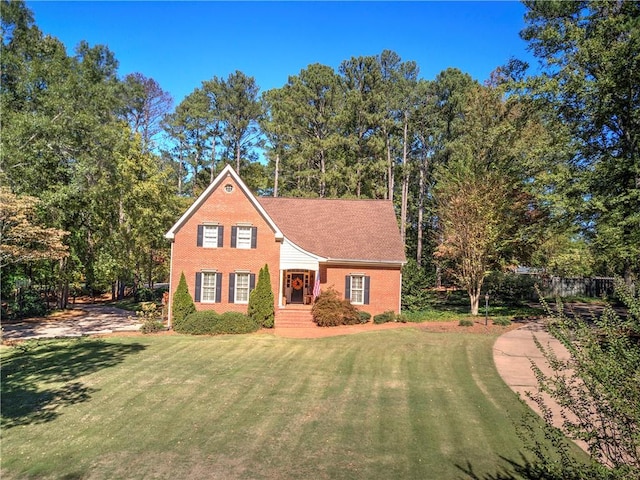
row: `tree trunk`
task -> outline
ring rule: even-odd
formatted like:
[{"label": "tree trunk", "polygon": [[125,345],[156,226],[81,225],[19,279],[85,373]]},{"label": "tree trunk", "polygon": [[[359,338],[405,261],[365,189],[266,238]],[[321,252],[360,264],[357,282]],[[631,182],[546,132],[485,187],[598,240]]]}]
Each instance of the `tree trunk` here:
[{"label": "tree trunk", "polygon": [[405,111],[404,120],[403,138],[402,179],[402,187],[401,210],[401,224],[400,226],[402,242],[406,245],[406,229],[407,217],[408,197],[409,183],[407,151],[408,123],[408,115]]},{"label": "tree trunk", "polygon": [[471,288],[468,292],[470,300],[471,312],[472,316],[477,316],[479,311],[479,307],[480,289],[478,288]]},{"label": "tree trunk", "polygon": [[241,160],[240,143],[239,141],[236,146],[236,173],[240,174],[240,164]]},{"label": "tree trunk", "polygon": [[278,196],[278,189],[279,169],[279,165],[280,159],[279,154],[276,154],[275,166],[274,179],[274,187],[273,196],[276,197]]},{"label": "tree trunk", "polygon": [[386,135],[387,164],[388,168],[387,177],[388,184],[387,189],[388,189],[387,194],[387,199],[393,201],[394,189],[394,173],[393,162],[391,152],[391,147],[389,135]]},{"label": "tree trunk", "polygon": [[67,307],[68,303],[69,283],[67,277],[67,257],[59,260],[59,276],[58,289],[59,293],[58,304],[58,308],[63,309]]},{"label": "tree trunk", "polygon": [[216,148],[215,136],[212,143],[211,163],[210,184],[214,182],[215,176],[214,174],[215,170],[215,156]]},{"label": "tree trunk", "polygon": [[416,258],[417,266],[421,267],[423,244],[423,227],[424,205],[424,170],[421,166],[419,173],[419,196],[418,207],[417,230],[417,237]]},{"label": "tree trunk", "polygon": [[320,154],[321,178],[320,176],[320,197],[324,199],[326,192],[326,167],[324,151],[321,151]]}]

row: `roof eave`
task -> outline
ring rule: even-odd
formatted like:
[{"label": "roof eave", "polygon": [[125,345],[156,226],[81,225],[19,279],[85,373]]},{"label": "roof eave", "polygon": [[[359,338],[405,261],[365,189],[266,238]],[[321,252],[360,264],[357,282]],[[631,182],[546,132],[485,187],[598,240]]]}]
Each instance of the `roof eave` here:
[{"label": "roof eave", "polygon": [[382,260],[360,259],[350,259],[332,258],[328,258],[324,263],[331,265],[333,264],[338,265],[349,265],[372,266],[403,266],[408,262],[405,260]]},{"label": "roof eave", "polygon": [[281,241],[284,237],[282,233],[275,223],[267,213],[260,203],[235,171],[230,165],[226,165],[225,167],[215,179],[193,203],[164,236],[167,239],[173,241],[177,232],[187,220],[206,200],[212,191],[220,185],[227,176],[231,176],[240,187],[245,194],[274,231],[276,241]]}]

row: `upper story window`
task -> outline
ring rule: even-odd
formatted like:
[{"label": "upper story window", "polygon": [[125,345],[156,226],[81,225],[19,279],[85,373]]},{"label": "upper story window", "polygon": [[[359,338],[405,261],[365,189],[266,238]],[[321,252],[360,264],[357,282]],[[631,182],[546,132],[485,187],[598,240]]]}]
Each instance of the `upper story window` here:
[{"label": "upper story window", "polygon": [[224,189],[226,193],[230,193],[233,192],[234,188],[233,185],[229,184],[226,184],[224,187]]},{"label": "upper story window", "polygon": [[197,240],[197,246],[208,248],[221,248],[223,244],[224,228],[223,226],[215,224],[205,224],[201,225],[198,225]]},{"label": "upper story window", "polygon": [[244,227],[242,226],[237,228],[237,237],[236,248],[247,249],[251,248],[251,239],[252,227]]},{"label": "upper story window", "polygon": [[245,249],[249,249],[256,248],[257,244],[257,227],[251,226],[237,225],[239,226],[232,226],[232,230],[231,247],[234,248]]},{"label": "upper story window", "polygon": [[214,226],[204,225],[203,228],[203,242],[202,246],[210,248],[217,248],[218,244],[218,226]]}]

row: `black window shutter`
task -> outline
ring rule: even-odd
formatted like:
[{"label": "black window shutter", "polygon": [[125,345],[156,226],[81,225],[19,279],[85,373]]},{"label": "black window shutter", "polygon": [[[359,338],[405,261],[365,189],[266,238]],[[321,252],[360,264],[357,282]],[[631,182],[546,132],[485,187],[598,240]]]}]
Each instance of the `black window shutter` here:
[{"label": "black window shutter", "polygon": [[229,276],[229,303],[234,303],[235,299],[235,273],[230,273]]},{"label": "black window shutter", "polygon": [[236,248],[237,230],[237,226],[232,226],[231,229],[231,248]]},{"label": "black window shutter", "polygon": [[256,277],[257,276],[253,273],[251,273],[250,276],[250,286],[249,284],[250,289],[249,290],[250,292],[255,289]]},{"label": "black window shutter", "polygon": [[204,226],[202,225],[198,225],[197,228],[197,245],[198,247],[202,247],[203,245],[203,230]]},{"label": "black window shutter", "polygon": [[218,272],[217,274],[216,272],[216,285],[215,302],[220,304],[221,300],[222,280],[222,273]]},{"label": "black window shutter", "polygon": [[196,302],[200,302],[201,300],[201,291],[202,275],[201,271],[196,273],[195,284],[194,301]]},{"label": "black window shutter", "polygon": [[346,276],[345,277],[345,299],[350,300],[351,298],[350,285],[351,281],[351,277],[348,275]]},{"label": "black window shutter", "polygon": [[222,248],[223,246],[224,231],[224,227],[222,226],[218,226],[218,245],[217,243],[218,248]]},{"label": "black window shutter", "polygon": [[370,277],[365,275],[364,280],[364,301],[363,303],[368,305],[369,304],[370,290]]},{"label": "black window shutter", "polygon": [[251,234],[251,248],[254,249],[257,247],[257,227],[252,227]]}]

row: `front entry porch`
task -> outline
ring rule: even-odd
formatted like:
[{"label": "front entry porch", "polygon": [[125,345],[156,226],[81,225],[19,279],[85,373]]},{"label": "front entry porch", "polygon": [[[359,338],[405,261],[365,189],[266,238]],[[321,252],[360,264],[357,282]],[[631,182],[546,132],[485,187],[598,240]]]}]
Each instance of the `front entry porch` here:
[{"label": "front entry porch", "polygon": [[311,270],[295,270],[291,269],[282,271],[282,290],[281,307],[288,305],[310,305],[313,301],[313,291],[317,273]]}]

